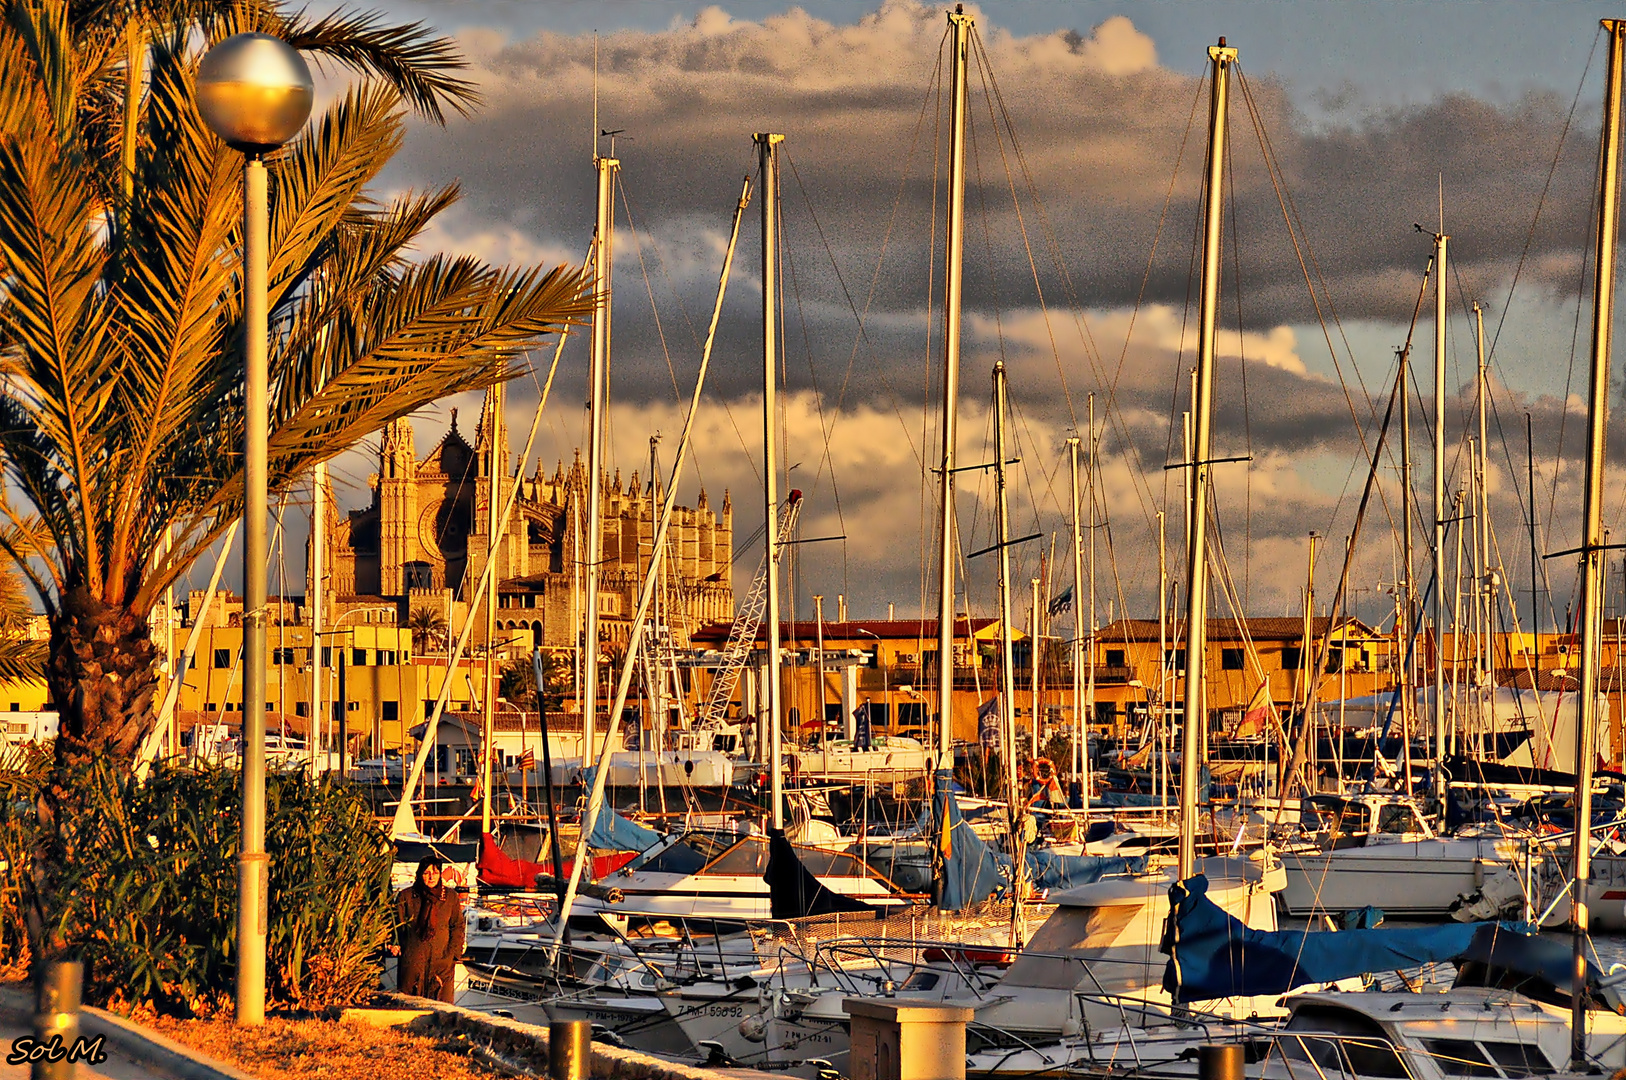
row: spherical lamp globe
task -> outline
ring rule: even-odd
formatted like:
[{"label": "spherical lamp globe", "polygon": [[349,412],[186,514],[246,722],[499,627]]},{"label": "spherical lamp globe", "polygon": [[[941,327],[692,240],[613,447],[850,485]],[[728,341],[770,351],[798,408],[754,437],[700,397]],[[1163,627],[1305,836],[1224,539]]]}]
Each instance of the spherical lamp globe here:
[{"label": "spherical lamp globe", "polygon": [[230,146],[247,154],[263,153],[283,145],[301,129],[311,112],[314,87],[309,68],[296,50],[278,38],[255,32],[236,33],[211,48],[201,60],[196,86],[198,109],[208,126]]}]

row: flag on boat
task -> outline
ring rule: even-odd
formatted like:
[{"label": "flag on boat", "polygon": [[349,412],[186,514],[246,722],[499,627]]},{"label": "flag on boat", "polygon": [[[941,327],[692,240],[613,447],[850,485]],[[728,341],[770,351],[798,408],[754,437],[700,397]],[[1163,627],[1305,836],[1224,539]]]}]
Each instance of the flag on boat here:
[{"label": "flag on boat", "polygon": [[1242,717],[1233,733],[1233,737],[1237,737],[1262,734],[1267,730],[1272,714],[1273,705],[1269,690],[1269,678],[1264,678],[1248,703]]},{"label": "flag on boat", "polygon": [[1000,695],[997,694],[978,708],[977,717],[979,743],[986,747],[997,747],[1000,742]]},{"label": "flag on boat", "polygon": [[1047,611],[1049,615],[1053,616],[1070,609],[1073,602],[1073,586],[1069,585],[1049,603]]},{"label": "flag on boat", "polygon": [[870,703],[866,701],[859,706],[853,713],[855,722],[853,743],[856,750],[867,750],[871,748],[873,735],[873,723]]}]

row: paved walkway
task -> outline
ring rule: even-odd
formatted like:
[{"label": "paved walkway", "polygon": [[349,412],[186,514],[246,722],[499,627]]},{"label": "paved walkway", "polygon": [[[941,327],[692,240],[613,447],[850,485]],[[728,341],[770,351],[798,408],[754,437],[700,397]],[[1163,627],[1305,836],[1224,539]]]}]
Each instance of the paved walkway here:
[{"label": "paved walkway", "polygon": [[[103,1077],[109,1080],[172,1080],[170,1074],[153,1071],[150,1066],[139,1064],[111,1045],[106,1045],[107,1060],[99,1065],[80,1064],[77,1071],[80,1077]],[[32,1035],[26,1025],[0,1019],[0,1080],[26,1080],[30,1075],[30,1066],[26,1064],[8,1065],[3,1063],[14,1039]]]}]

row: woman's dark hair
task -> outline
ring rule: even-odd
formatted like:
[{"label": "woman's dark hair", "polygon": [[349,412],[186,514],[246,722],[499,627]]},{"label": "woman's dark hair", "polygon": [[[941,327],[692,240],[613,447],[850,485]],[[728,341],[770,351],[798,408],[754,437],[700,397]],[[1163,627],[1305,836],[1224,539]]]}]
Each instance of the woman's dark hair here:
[{"label": "woman's dark hair", "polygon": [[430,856],[420,861],[412,891],[419,905],[414,923],[415,935],[421,940],[425,940],[430,936],[432,925],[431,918],[435,904],[444,894],[444,885],[439,883],[431,890],[425,880],[425,872],[431,868],[441,870],[444,864],[440,857]]}]

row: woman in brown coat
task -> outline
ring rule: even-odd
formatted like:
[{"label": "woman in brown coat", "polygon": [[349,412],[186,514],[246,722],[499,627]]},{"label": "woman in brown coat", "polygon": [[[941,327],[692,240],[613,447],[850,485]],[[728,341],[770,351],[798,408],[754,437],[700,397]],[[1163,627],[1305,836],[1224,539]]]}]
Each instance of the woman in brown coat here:
[{"label": "woman in brown coat", "polygon": [[456,890],[441,884],[441,860],[430,856],[420,863],[414,884],[396,895],[399,951],[398,992],[452,1003],[455,995],[455,967],[464,950],[465,930],[461,904]]}]

